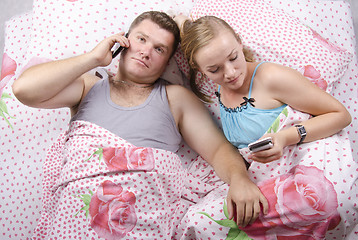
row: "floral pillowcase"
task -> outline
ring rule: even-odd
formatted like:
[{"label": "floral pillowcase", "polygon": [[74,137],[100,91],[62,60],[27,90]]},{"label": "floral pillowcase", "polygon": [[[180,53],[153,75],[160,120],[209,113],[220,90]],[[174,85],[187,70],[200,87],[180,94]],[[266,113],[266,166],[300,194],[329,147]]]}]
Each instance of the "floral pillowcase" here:
[{"label": "floral pillowcase", "polygon": [[[29,66],[46,61],[61,59],[84,53],[93,49],[101,40],[112,35],[123,31],[126,32],[134,18],[143,12],[152,10],[161,11],[169,13],[188,12],[193,5],[194,0],[163,0],[147,1],[143,0],[125,1],[109,0],[103,1],[63,0],[34,0],[31,39],[27,52],[25,62]],[[173,59],[169,64],[166,71],[162,77],[171,82],[177,84],[183,84],[183,79],[177,65]],[[113,61],[106,69],[110,72],[115,73],[118,66],[118,61]]]},{"label": "floral pillowcase", "polygon": [[[191,16],[194,20],[206,15],[213,15],[221,18],[228,22],[241,37],[244,45],[253,53],[256,61],[267,61],[277,63],[291,67],[299,71],[305,76],[320,87],[328,92],[332,91],[334,82],[338,81],[345,73],[352,58],[352,54],[341,48],[333,44],[319,35],[314,29],[301,23],[298,19],[289,15],[282,10],[275,8],[264,1],[260,0],[225,0],[221,1],[211,0],[198,0],[192,10]],[[199,87],[208,94],[213,96],[215,89],[214,84],[210,81],[197,81],[201,84]],[[178,53],[175,57],[180,69],[188,75],[189,67],[182,54]]]}]

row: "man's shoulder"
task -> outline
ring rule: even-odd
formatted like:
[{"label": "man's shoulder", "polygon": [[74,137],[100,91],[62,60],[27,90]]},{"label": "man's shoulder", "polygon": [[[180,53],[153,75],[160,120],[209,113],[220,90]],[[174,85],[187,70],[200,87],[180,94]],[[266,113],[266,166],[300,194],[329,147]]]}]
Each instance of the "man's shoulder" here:
[{"label": "man's shoulder", "polygon": [[175,106],[175,107],[183,110],[184,109],[195,108],[198,104],[200,105],[201,103],[197,96],[190,90],[180,85],[168,85],[166,90],[167,90],[168,101],[169,101],[170,106]]},{"label": "man's shoulder", "polygon": [[173,84],[166,84],[166,88],[168,96],[170,93],[170,95],[185,94],[185,95],[193,93],[188,89],[181,85]]}]

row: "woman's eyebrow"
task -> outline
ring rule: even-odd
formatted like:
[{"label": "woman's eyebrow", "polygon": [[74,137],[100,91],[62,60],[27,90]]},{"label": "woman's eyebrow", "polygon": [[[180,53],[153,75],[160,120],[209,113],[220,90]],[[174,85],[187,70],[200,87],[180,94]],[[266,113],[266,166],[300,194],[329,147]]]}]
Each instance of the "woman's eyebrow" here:
[{"label": "woman's eyebrow", "polygon": [[[211,65],[206,67],[207,69],[217,67],[217,64],[213,64],[215,65]],[[228,54],[227,58],[231,58],[229,57],[234,53],[235,49],[234,49]]]}]

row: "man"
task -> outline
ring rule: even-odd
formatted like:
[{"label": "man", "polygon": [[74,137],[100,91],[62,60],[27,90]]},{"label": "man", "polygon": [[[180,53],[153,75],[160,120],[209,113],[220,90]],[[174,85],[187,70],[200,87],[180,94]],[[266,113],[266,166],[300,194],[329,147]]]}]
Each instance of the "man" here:
[{"label": "man", "polygon": [[[165,69],[170,58],[175,51],[179,40],[179,30],[175,22],[163,12],[145,12],[135,19],[128,32],[128,38],[122,33],[114,35],[102,41],[91,51],[85,54],[62,60],[46,63],[29,68],[13,83],[13,92],[20,101],[29,106],[40,108],[52,108],[69,107],[73,116],[71,121],[80,120],[91,121],[115,133],[137,146],[156,147],[171,151],[177,151],[182,136],[187,144],[211,164],[220,178],[230,185],[227,199],[230,218],[235,216],[238,226],[244,226],[253,222],[259,216],[261,203],[266,214],[268,206],[267,201],[255,184],[249,179],[243,159],[235,148],[228,142],[214,123],[205,107],[195,96],[192,92],[179,85],[167,85],[159,78]],[[125,48],[121,54],[118,71],[116,76],[102,79],[87,72],[95,68],[109,65],[113,59],[111,50],[116,42]],[[165,100],[159,105],[153,104],[152,100],[156,95],[157,89],[164,89],[164,93],[158,98]],[[134,126],[145,130],[133,131],[130,126]],[[106,121],[104,115],[113,117]],[[109,96],[106,97],[106,88]]]}]

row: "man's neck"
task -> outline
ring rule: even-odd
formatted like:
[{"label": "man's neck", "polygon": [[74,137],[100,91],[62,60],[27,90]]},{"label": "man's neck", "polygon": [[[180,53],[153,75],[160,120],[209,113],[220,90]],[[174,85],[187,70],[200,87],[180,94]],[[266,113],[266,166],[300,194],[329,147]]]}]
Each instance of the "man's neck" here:
[{"label": "man's neck", "polygon": [[116,80],[112,78],[112,79],[108,80],[110,81],[110,92],[111,100],[115,103],[121,106],[126,107],[132,107],[137,106],[144,103],[149,96],[153,89],[155,83],[149,84],[139,84],[122,80]]}]

